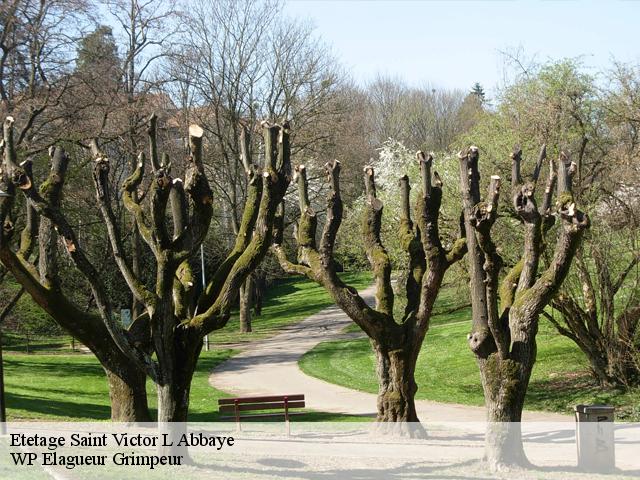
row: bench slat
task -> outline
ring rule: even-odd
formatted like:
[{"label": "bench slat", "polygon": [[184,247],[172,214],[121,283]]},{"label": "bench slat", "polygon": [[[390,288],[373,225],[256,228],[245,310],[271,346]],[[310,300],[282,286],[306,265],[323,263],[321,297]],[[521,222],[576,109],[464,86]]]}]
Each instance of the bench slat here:
[{"label": "bench slat", "polygon": [[[273,402],[271,403],[243,404],[238,404],[237,407],[238,411],[256,411],[260,410],[285,409],[285,402]],[[291,401],[287,403],[288,409],[297,408],[305,408],[305,401]],[[236,405],[219,405],[219,411],[227,413],[230,412],[234,412],[236,409]]]},{"label": "bench slat", "polygon": [[293,395],[262,396],[252,397],[224,398],[218,400],[218,405],[233,405],[237,402],[238,404],[255,403],[262,403],[283,402],[286,396],[289,402],[293,401],[297,401],[304,400],[304,394],[295,394]]},{"label": "bench slat", "polygon": [[[283,417],[285,416],[284,411],[280,413],[271,413],[259,414],[243,415],[239,416],[239,420],[245,420],[255,418],[268,418]],[[218,420],[236,420],[236,416],[221,416]],[[288,416],[292,416],[303,415],[307,412],[290,412]]]}]

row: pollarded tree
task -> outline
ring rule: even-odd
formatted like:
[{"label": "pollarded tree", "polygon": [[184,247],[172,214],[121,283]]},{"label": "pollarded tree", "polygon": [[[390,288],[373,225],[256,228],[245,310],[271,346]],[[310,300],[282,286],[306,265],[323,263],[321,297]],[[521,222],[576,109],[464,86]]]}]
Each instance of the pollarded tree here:
[{"label": "pollarded tree", "polygon": [[[11,190],[20,189],[28,199],[28,203],[51,227],[42,233],[59,236],[71,260],[90,285],[105,333],[104,343],[114,342],[127,359],[127,365],[145,373],[156,384],[158,395],[158,418],[160,422],[187,421],[190,385],[205,335],[225,325],[241,284],[263,258],[271,244],[272,227],[276,210],[284,195],[289,181],[289,127],[264,123],[265,162],[261,169],[252,165],[248,169],[250,190],[236,244],[199,298],[195,298],[195,284],[190,265],[207,233],[211,219],[213,199],[202,161],[202,129],[194,124],[189,129],[190,154],[186,162],[185,180],[171,178],[168,160],[159,158],[153,117],[149,130],[151,182],[142,193],[146,162],[144,154],[140,154],[135,170],[124,183],[121,195],[112,196],[109,182],[109,160],[93,141],[92,148],[95,163],[94,180],[97,198],[116,262],[125,281],[132,293],[144,306],[144,313],[135,319],[128,331],[114,319],[102,276],[88,259],[59,202],[69,158],[60,147],[55,148],[50,176],[38,192],[28,171],[17,163],[12,141],[14,124],[10,118],[5,121],[5,149],[3,177]],[[155,258],[155,285],[147,286],[133,272],[112,207],[115,201],[121,201],[134,218],[142,237]],[[16,277],[31,293],[40,291],[30,285],[30,276]],[[2,201],[2,221],[7,217],[10,203]],[[35,300],[45,304],[52,299],[33,296]],[[56,300],[66,309],[65,298],[61,295]],[[169,231],[168,216],[172,221],[172,232]],[[143,203],[146,198],[148,212]]]},{"label": "pollarded tree", "polygon": [[[415,377],[416,361],[429,326],[432,309],[447,269],[465,254],[465,239],[459,239],[449,251],[443,247],[438,230],[438,225],[442,193],[442,183],[437,172],[431,173],[432,156],[417,152],[421,173],[422,191],[415,206],[416,225],[411,221],[408,176],[401,177],[402,207],[399,234],[409,258],[409,273],[406,284],[407,305],[401,318],[395,318],[393,310],[394,296],[391,281],[391,261],[380,239],[383,205],[376,195],[373,167],[366,167],[364,177],[367,197],[363,220],[363,241],[375,279],[376,291],[375,307],[369,306],[353,287],[348,286],[337,276],[333,254],[335,239],[342,220],[343,207],[339,185],[340,162],[334,160],[325,165],[329,187],[326,221],[318,244],[316,238],[318,218],[309,201],[305,165],[297,166],[297,180],[301,215],[297,226],[296,239],[298,247],[297,262],[290,262],[282,245],[282,228],[284,216],[284,202],[276,222],[278,233],[274,235],[274,250],[284,270],[289,273],[305,275],[325,288],[336,303],[369,337],[376,356],[379,387],[377,406],[377,421],[382,422],[402,422],[404,428],[407,422],[418,422],[414,399],[417,388]],[[424,433],[419,424],[407,429],[410,434],[418,436]]]},{"label": "pollarded tree", "polygon": [[[498,216],[498,203],[501,181],[499,176],[492,176],[486,201],[481,201],[478,163],[479,153],[477,147],[470,147],[467,152],[460,152],[460,175],[467,239],[472,309],[472,330],[468,337],[469,345],[475,356],[480,370],[489,423],[486,440],[486,457],[491,467],[497,469],[510,465],[525,465],[527,461],[522,444],[520,424],[523,406],[531,373],[536,357],[536,338],[539,316],[558,290],[566,276],[584,231],[589,225],[589,218],[576,208],[571,191],[572,174],[577,169],[564,152],[559,155],[557,174],[552,162],[541,205],[538,209],[535,199],[535,189],[546,154],[543,147],[530,182],[523,182],[520,171],[521,151],[518,147],[512,155],[512,191],[513,206],[524,228],[524,244],[520,261],[507,273],[499,287],[499,277],[503,261],[492,238],[491,230]],[[546,236],[554,219],[551,213],[551,201],[557,177],[556,213],[560,220],[558,236],[552,260],[544,272],[538,273],[541,256],[546,245]]]}]

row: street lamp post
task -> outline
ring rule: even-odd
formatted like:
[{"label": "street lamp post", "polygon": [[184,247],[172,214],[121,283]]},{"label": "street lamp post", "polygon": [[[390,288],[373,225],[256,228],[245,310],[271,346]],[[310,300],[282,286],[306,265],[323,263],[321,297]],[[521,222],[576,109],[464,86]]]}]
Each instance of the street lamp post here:
[{"label": "street lamp post", "polygon": [[[203,244],[200,245],[201,263],[201,269],[202,285],[202,289],[203,293],[206,288],[205,264],[204,252]],[[204,345],[205,351],[209,351],[210,347],[209,346],[209,338],[207,333],[204,338]]]},{"label": "street lamp post", "polygon": [[[0,329],[0,434],[4,435],[7,433],[6,424],[6,407],[5,402],[4,379],[3,365],[2,348],[2,335]],[[12,195],[0,189],[0,198],[4,198],[11,197]]]}]

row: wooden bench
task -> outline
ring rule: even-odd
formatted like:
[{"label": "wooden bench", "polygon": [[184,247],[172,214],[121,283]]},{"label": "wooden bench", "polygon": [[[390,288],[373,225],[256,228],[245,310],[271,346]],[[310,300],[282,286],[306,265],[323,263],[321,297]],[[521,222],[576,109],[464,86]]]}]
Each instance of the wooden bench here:
[{"label": "wooden bench", "polygon": [[[249,397],[229,398],[218,399],[219,412],[233,414],[219,417],[222,420],[235,420],[238,430],[241,430],[240,420],[281,417],[284,417],[287,428],[287,434],[290,434],[290,417],[293,415],[298,415],[303,412],[291,412],[292,409],[305,408],[305,399],[304,394],[295,394],[293,395],[280,395]],[[264,410],[282,410],[279,412],[271,412],[265,413]],[[258,413],[251,413],[247,414],[247,412],[260,412]]]}]

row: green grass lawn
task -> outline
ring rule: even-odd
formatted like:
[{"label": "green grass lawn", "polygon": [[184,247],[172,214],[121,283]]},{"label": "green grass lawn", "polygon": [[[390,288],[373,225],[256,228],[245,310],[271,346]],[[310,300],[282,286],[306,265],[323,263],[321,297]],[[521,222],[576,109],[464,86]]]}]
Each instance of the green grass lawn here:
[{"label": "green grass lawn", "polygon": [[[243,334],[239,332],[239,319],[237,314],[233,315],[226,326],[222,329],[214,332],[209,337],[211,343],[217,345],[232,344],[248,342],[267,337],[279,332],[283,328],[334,304],[324,288],[309,280],[298,277],[291,277],[280,281],[268,289],[261,316],[252,318],[252,333]],[[341,273],[340,277],[348,284],[358,289],[363,289],[372,283],[372,275],[368,272],[357,272],[355,273]]]},{"label": "green grass lawn", "polygon": [[[33,339],[29,350],[36,353],[26,354],[18,338],[8,336],[4,357],[6,399],[8,420],[72,420],[77,421],[108,420],[110,416],[108,389],[104,372],[92,354],[70,353],[70,337],[63,336],[47,339]],[[210,386],[208,382],[209,373],[219,364],[234,354],[234,349],[220,348],[220,344],[240,343],[255,340],[277,333],[282,327],[296,322],[332,304],[324,289],[309,281],[298,278],[289,278],[270,288],[267,295],[262,316],[254,318],[254,333],[240,335],[237,317],[232,318],[225,328],[212,334],[211,341],[217,348],[202,352],[192,384],[190,402],[190,421],[214,421],[218,419],[217,399],[228,395]],[[351,418],[319,412],[310,412],[300,416],[299,420],[356,420],[360,417]],[[358,288],[363,288],[370,283],[371,275],[355,273],[342,276],[346,281]],[[149,381],[147,387],[150,408],[155,415],[156,395],[153,386]]]},{"label": "green grass lawn", "polygon": [[[640,389],[630,391],[604,390],[593,384],[588,376],[586,358],[571,341],[559,335],[548,322],[541,320],[538,338],[538,354],[526,400],[526,409],[571,413],[574,405],[582,403],[605,403],[617,406],[618,419],[640,421]],[[466,338],[469,328],[470,309],[466,308],[447,315],[434,317],[418,360],[416,379],[419,389],[417,393],[418,399],[474,405],[484,405],[478,369],[473,355],[468,347]],[[312,376],[347,387],[374,393],[378,390],[374,357],[367,338],[347,341],[334,341],[321,343],[301,359],[300,366],[303,371]],[[444,309],[443,304],[449,300],[445,294],[443,303],[436,303],[436,311]]]},{"label": "green grass lawn", "polygon": [[[9,421],[29,420],[64,421],[90,421],[110,419],[109,393],[105,376],[102,368],[93,355],[74,355],[59,354],[55,355],[5,355],[4,361],[7,414]],[[228,349],[217,349],[206,352],[202,352],[191,388],[189,421],[206,422],[217,421],[219,417],[217,399],[230,396],[208,384],[208,377],[213,368],[233,355],[235,351]],[[319,412],[310,412],[297,418],[298,421],[327,421],[346,420],[337,415]],[[153,417],[156,413],[157,397],[152,384],[148,382],[147,387],[149,404]]]},{"label": "green grass lawn", "polygon": [[[94,356],[89,354],[23,355],[10,354],[4,356],[5,382],[8,420],[68,420],[75,421],[106,420],[110,418],[109,396],[107,382],[102,368]],[[234,352],[228,349],[202,352],[193,381],[191,391],[190,421],[213,421],[217,416],[217,399],[226,395],[208,385],[208,374],[218,364],[229,358]],[[154,415],[157,402],[154,390],[150,382],[147,387],[150,407]]]}]

